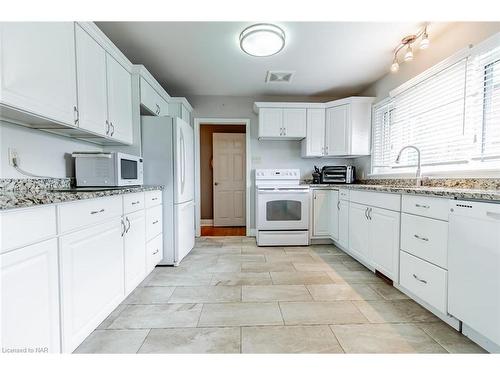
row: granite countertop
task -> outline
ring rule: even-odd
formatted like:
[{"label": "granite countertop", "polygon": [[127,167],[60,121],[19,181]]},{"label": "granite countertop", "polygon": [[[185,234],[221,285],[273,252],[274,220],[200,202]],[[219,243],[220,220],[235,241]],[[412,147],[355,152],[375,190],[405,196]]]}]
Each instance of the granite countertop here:
[{"label": "granite countertop", "polygon": [[377,184],[310,184],[310,188],[319,187],[319,188],[323,187],[339,188],[351,190],[363,190],[377,192],[397,193],[402,194],[421,195],[463,200],[473,200],[496,201],[500,202],[500,190],[459,188],[442,187],[434,186],[423,186],[419,187],[415,186],[375,185]]},{"label": "granite countertop", "polygon": [[4,210],[18,208],[49,204],[66,202],[112,196],[140,192],[158,190],[163,190],[163,186],[155,185],[144,185],[140,186],[134,186],[118,188],[104,189],[96,191],[76,191],[69,189],[66,191],[33,189],[31,190],[11,190],[13,191],[0,190],[0,210]]}]

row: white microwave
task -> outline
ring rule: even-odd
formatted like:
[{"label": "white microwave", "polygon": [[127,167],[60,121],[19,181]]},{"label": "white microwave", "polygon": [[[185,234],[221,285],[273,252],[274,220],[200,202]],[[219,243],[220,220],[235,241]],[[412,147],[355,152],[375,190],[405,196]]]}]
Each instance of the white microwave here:
[{"label": "white microwave", "polygon": [[79,187],[115,187],[139,185],[143,185],[143,159],[137,156],[116,152],[75,152],[71,155],[75,158],[75,165],[76,185]]}]

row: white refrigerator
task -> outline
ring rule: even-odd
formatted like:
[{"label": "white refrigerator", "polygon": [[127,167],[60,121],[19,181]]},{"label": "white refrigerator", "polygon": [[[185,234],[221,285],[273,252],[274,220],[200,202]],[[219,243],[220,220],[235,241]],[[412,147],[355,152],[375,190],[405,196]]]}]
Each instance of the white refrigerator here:
[{"label": "white refrigerator", "polygon": [[194,133],[192,127],[182,119],[169,117],[141,116],[142,148],[144,170],[144,185],[164,185],[163,196],[163,258],[160,264],[165,265],[176,265],[194,248],[195,238],[194,180]]}]

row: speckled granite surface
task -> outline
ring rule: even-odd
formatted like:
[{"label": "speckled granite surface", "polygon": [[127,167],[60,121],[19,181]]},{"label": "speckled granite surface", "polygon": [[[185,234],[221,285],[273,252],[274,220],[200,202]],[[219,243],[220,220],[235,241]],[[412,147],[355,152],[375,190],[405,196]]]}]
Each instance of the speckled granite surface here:
[{"label": "speckled granite surface", "polygon": [[54,191],[54,189],[70,189],[70,179],[4,179],[0,179],[0,210],[4,210],[18,208],[49,204],[104,197],[139,192],[157,190],[162,190],[164,186],[154,186],[146,185],[130,187],[117,188],[95,191]]}]

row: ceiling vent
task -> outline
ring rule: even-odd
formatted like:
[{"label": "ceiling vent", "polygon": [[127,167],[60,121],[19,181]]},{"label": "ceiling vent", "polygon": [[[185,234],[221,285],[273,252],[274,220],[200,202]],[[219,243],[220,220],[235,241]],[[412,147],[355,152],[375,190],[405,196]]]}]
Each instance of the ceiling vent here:
[{"label": "ceiling vent", "polygon": [[268,71],[266,77],[266,83],[290,83],[292,79],[294,72],[290,71]]}]

